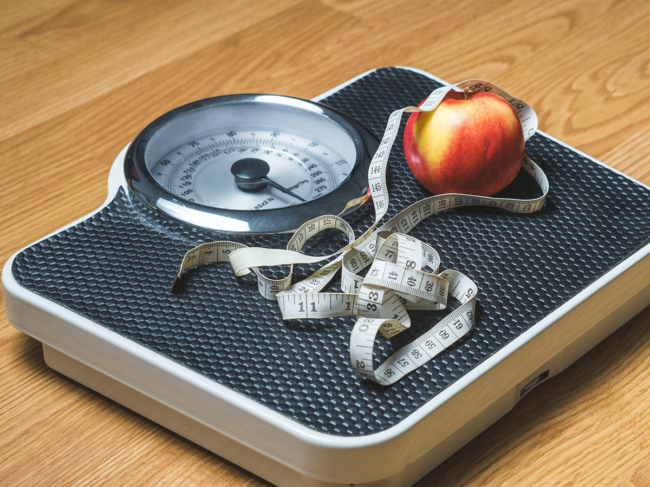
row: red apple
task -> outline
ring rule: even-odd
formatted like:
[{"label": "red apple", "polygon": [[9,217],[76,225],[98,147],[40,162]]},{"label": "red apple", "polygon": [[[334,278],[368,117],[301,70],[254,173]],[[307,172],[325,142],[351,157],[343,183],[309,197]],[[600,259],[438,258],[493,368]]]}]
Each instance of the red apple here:
[{"label": "red apple", "polygon": [[434,194],[459,193],[491,196],[506,187],[517,176],[523,159],[525,142],[521,123],[514,109],[502,98],[494,94],[485,92],[471,93],[449,92],[437,108],[430,112],[412,113],[405,128],[404,141],[405,156],[412,173],[421,184]]}]

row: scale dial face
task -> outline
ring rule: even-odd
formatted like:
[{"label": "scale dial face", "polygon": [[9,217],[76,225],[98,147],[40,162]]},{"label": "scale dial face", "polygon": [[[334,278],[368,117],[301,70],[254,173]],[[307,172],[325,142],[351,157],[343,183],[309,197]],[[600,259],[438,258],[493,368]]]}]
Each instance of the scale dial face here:
[{"label": "scale dial face", "polygon": [[237,183],[237,176],[231,173],[233,165],[241,160],[254,159],[265,161],[270,166],[266,178],[299,196],[303,201],[310,201],[329,194],[343,183],[353,168],[355,154],[346,154],[348,159],[333,147],[298,134],[277,130],[271,131],[252,128],[245,131],[214,134],[187,143],[172,150],[150,168],[153,178],[166,190],[184,200],[208,206],[236,210],[255,210],[287,207],[300,204],[301,200],[269,184],[258,184],[259,188],[250,190]]},{"label": "scale dial face", "polygon": [[271,95],[233,95],[204,100],[181,107],[164,115],[147,127],[135,140],[128,152],[125,162],[125,175],[131,191],[145,203],[167,216],[194,225],[232,233],[274,233],[294,230],[304,222],[323,214],[339,214],[348,201],[367,192],[367,172],[370,161],[378,144],[376,138],[362,126],[346,115],[324,105],[294,98]]}]

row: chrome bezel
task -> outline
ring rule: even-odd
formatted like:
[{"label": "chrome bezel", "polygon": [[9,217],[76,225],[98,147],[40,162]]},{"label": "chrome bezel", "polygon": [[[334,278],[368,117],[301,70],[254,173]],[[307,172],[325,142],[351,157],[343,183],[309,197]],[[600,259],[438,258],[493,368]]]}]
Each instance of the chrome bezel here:
[{"label": "chrome bezel", "polygon": [[[285,96],[258,94],[243,94],[222,96],[197,101],[177,108],[156,119],[139,134],[131,145],[125,159],[124,172],[127,183],[132,193],[145,204],[164,215],[187,224],[227,233],[246,233],[253,234],[286,232],[295,230],[305,222],[324,214],[339,214],[350,200],[365,194],[368,187],[367,173],[370,162],[378,145],[378,140],[371,132],[346,114],[320,103]],[[170,193],[157,182],[150,172],[145,159],[147,146],[153,137],[168,124],[182,115],[187,116],[208,109],[217,109],[239,103],[257,103],[282,107],[288,107],[328,118],[348,134],[356,150],[356,160],[350,174],[339,187],[318,199],[284,208],[251,211],[217,208],[186,201]]]}]

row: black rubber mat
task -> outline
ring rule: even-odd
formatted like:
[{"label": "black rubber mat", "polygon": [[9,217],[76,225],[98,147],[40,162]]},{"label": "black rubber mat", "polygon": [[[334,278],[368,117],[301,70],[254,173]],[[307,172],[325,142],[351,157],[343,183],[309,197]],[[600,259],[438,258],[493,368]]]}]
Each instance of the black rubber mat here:
[{"label": "black rubber mat", "polygon": [[[424,221],[411,234],[439,249],[443,268],[454,268],[470,276],[479,286],[476,327],[469,337],[391,387],[382,387],[357,377],[350,368],[348,345],[354,318],[282,322],[276,303],[259,296],[254,278],[235,279],[228,264],[203,266],[185,273],[179,293],[167,291],[184,253],[196,244],[229,237],[172,223],[142,206],[120,191],[112,203],[89,219],[27,249],[16,257],[12,270],[20,285],[313,429],[334,435],[355,436],[377,432],[393,426],[629,256],[650,237],[650,190],[538,134],[527,142],[527,153],[545,170],[550,182],[550,193],[544,208],[534,215],[519,215],[488,208],[454,209]],[[404,69],[392,68],[377,70],[326,99],[325,103],[347,112],[380,136],[391,110],[420,102],[439,84],[424,76]],[[405,163],[401,136],[395,144],[389,168],[390,216],[429,194],[414,180]],[[446,313],[412,312],[413,328],[390,341],[379,338],[377,353],[379,359],[427,330]],[[523,173],[501,194],[528,198],[540,194],[529,176]],[[251,245],[284,247],[288,235],[236,239]],[[371,205],[352,217],[358,234],[372,222]],[[328,253],[340,247],[342,240],[321,238],[318,252]],[[306,276],[310,268],[301,268],[297,274]],[[280,268],[268,274],[281,275]]]}]

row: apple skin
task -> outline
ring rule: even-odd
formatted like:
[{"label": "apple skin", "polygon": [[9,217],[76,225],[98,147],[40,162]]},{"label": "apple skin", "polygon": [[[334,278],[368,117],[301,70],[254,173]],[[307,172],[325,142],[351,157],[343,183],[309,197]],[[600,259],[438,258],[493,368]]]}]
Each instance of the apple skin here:
[{"label": "apple skin", "polygon": [[433,194],[456,193],[490,196],[504,189],[518,175],[523,159],[525,142],[521,123],[514,109],[499,96],[487,92],[467,93],[449,92],[437,108],[430,112],[412,113],[406,125],[404,136],[404,150],[408,165],[417,180]]}]

